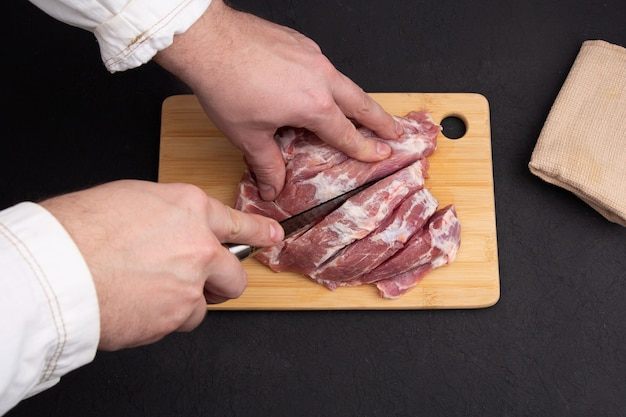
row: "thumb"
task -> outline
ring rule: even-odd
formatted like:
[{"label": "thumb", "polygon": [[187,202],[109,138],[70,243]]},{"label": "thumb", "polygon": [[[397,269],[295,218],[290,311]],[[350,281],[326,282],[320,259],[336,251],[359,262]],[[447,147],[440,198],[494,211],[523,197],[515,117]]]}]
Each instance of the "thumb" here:
[{"label": "thumb", "polygon": [[243,150],[245,158],[247,164],[254,174],[258,185],[261,197],[267,201],[274,200],[283,189],[286,174],[285,163],[281,152],[273,137],[273,134],[254,134],[245,136],[245,139],[233,139],[232,141]]}]

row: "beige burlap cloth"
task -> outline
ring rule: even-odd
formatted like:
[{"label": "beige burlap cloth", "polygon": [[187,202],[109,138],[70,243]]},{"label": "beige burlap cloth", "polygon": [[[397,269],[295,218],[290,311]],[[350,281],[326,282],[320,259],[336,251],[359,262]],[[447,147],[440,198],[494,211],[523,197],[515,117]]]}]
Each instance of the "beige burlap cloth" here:
[{"label": "beige burlap cloth", "polygon": [[531,172],[546,181],[571,191],[610,221],[626,226],[626,48],[599,40],[584,42],[564,83],[549,113],[531,157],[529,165]]}]

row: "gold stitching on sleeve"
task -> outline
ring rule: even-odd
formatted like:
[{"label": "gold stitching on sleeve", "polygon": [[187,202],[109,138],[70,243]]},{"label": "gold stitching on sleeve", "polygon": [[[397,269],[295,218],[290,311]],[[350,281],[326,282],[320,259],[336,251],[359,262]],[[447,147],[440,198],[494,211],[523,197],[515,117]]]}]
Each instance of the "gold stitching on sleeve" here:
[{"label": "gold stitching on sleeve", "polygon": [[27,245],[14,234],[4,225],[0,223],[0,233],[16,250],[30,269],[34,278],[36,279],[44,294],[47,300],[48,308],[56,332],[57,338],[56,346],[50,358],[40,376],[39,383],[49,380],[56,369],[58,361],[62,354],[67,340],[67,334],[63,317],[63,313],[58,299],[44,271],[30,251]]}]

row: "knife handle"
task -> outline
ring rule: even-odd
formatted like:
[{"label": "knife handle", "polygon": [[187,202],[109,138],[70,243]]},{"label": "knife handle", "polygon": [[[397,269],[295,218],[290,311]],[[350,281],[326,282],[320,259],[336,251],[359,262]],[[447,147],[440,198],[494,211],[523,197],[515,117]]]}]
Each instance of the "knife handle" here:
[{"label": "knife handle", "polygon": [[233,254],[240,260],[244,260],[254,253],[258,249],[249,245],[241,244],[229,243],[225,243],[224,246]]}]

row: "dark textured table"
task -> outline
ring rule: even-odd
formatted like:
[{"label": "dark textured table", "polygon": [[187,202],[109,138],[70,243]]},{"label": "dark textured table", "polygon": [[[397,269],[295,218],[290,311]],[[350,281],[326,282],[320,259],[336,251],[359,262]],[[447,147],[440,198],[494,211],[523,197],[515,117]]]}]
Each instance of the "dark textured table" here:
[{"label": "dark textured table", "polygon": [[[435,416],[626,416],[626,310],[625,305],[626,229],[609,222],[569,192],[547,184],[530,174],[527,165],[541,127],[584,39],[600,39],[626,46],[626,6],[622,0],[592,1],[369,1],[306,2],[237,0],[241,8],[295,28],[317,41],[335,65],[369,92],[479,92],[490,101],[501,286],[501,299],[494,307],[478,310],[406,311],[210,312],[201,327],[188,334],[174,334],[151,346],[111,353],[98,353],[94,362],[69,374],[55,387],[20,404],[9,416]],[[152,63],[120,74],[108,74],[101,63],[96,42],[90,33],[58,23],[25,1],[9,1],[3,8],[1,145],[0,150],[0,207],[123,178],[156,180],[159,140],[160,107],[163,98],[190,90]]]}]

